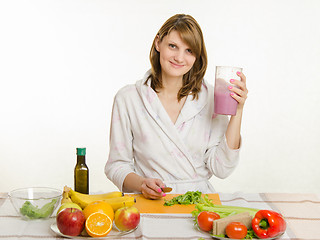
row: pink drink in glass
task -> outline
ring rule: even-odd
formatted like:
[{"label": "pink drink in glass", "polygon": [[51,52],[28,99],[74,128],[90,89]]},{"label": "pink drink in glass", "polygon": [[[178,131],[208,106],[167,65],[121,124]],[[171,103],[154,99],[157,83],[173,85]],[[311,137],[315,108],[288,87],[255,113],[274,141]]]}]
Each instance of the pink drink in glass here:
[{"label": "pink drink in glass", "polygon": [[236,72],[242,72],[242,68],[231,67],[217,66],[216,69],[216,75],[214,93],[214,111],[216,114],[229,115],[236,115],[237,108],[238,102],[230,95],[231,91],[227,87],[231,85],[235,87],[235,85],[230,84],[230,79],[235,79],[239,80],[241,79],[237,76]]}]

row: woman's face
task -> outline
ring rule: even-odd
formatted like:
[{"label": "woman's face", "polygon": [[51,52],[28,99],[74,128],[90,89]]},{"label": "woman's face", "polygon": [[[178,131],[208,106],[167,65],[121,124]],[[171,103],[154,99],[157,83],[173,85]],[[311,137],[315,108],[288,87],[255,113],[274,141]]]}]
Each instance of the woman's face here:
[{"label": "woman's face", "polygon": [[163,77],[178,78],[182,79],[183,75],[189,71],[192,67],[196,59],[189,46],[181,39],[180,35],[177,31],[173,30],[170,34],[166,35],[160,43],[159,37],[155,43],[156,49],[160,54],[160,63]]}]

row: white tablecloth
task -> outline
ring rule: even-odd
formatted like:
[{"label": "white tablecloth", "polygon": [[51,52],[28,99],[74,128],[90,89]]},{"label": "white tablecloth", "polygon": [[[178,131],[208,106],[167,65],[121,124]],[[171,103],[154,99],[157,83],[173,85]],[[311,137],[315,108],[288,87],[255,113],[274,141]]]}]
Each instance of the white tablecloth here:
[{"label": "white tablecloth", "polygon": [[[315,239],[320,240],[320,197],[315,194],[295,194],[263,193],[258,194],[250,193],[235,193],[231,194],[223,193],[219,193],[222,205],[242,206],[261,209],[272,209],[282,213],[286,219],[287,223],[287,231],[280,239],[303,239],[307,240]],[[212,239],[212,237],[195,229],[193,225],[193,218],[188,214],[142,214],[140,225],[136,231],[127,235],[121,237],[120,239],[197,239],[201,238],[206,239]],[[62,237],[54,233],[50,228],[51,224],[55,222],[55,217],[42,221],[37,220],[33,221],[25,221],[20,219],[12,206],[10,201],[5,193],[0,195],[0,240],[7,239],[61,239]]]}]

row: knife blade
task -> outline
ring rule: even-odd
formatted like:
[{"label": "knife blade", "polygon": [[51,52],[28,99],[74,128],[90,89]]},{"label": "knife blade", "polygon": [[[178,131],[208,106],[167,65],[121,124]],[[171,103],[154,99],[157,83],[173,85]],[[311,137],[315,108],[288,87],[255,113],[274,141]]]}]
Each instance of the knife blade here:
[{"label": "knife blade", "polygon": [[172,188],[170,187],[164,187],[160,189],[162,190],[162,191],[166,193],[169,192],[173,191],[172,190]]}]

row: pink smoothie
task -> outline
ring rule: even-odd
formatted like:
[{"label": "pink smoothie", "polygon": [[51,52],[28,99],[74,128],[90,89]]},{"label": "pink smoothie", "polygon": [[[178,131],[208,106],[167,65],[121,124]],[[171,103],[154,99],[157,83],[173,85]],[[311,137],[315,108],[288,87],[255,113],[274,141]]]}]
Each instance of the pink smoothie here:
[{"label": "pink smoothie", "polygon": [[219,79],[217,83],[216,81],[216,84],[214,92],[214,111],[216,114],[229,115],[236,115],[236,113],[238,102],[230,96],[230,92],[227,87],[229,87],[228,86],[223,79],[224,83],[225,84],[219,84],[219,82],[222,83]]}]

